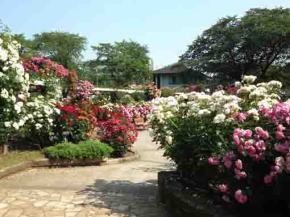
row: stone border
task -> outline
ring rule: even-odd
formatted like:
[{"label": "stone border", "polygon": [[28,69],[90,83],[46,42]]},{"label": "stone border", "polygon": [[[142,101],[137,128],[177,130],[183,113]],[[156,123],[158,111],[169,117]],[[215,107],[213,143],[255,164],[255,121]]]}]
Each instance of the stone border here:
[{"label": "stone border", "polygon": [[[25,170],[30,168],[45,167],[59,167],[63,166],[61,164],[57,165],[51,163],[49,159],[45,158],[41,158],[36,160],[25,162],[8,167],[0,170],[0,179],[1,179],[8,176]],[[106,165],[111,165],[116,164],[133,161],[139,159],[140,157],[139,153],[134,153],[133,155],[122,157],[124,158],[118,158],[114,159],[114,158],[105,159],[98,164],[99,165],[101,166]],[[86,166],[94,166],[90,164],[89,164]],[[73,164],[69,165],[72,166],[76,166]],[[70,166],[66,164],[65,166]]]}]

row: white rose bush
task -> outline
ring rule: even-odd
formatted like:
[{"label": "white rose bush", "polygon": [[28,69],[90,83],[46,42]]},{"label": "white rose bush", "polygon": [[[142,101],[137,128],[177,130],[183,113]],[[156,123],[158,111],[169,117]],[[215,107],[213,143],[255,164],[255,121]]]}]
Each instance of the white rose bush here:
[{"label": "white rose bush", "polygon": [[62,66],[46,58],[40,57],[34,57],[24,62],[20,60],[19,53],[20,45],[8,34],[1,34],[0,37],[0,145],[7,144],[10,136],[21,136],[26,138],[31,143],[37,144],[41,147],[52,144],[54,138],[55,118],[60,112],[56,105],[62,98],[62,86],[61,88],[62,79],[68,76],[69,71]]},{"label": "white rose bush", "polygon": [[24,105],[23,101],[24,102],[29,95],[28,91],[29,89],[29,74],[25,72],[21,62],[20,63],[18,50],[20,46],[17,42],[12,39],[10,35],[6,34],[1,34],[0,37],[0,144],[5,144],[9,136],[13,132],[17,131],[25,124],[25,120],[22,119],[22,113]]},{"label": "white rose bush", "polygon": [[290,186],[285,184],[290,181],[290,105],[289,101],[282,102],[280,97],[282,85],[280,81],[272,81],[255,84],[256,76],[244,76],[243,81],[235,83],[235,91],[228,92],[224,90],[219,90],[212,93],[194,92],[173,97],[154,99],[150,120],[152,128],[151,133],[155,141],[159,143],[165,151],[165,155],[176,163],[178,172],[182,178],[189,180],[212,193],[221,195],[221,203],[226,203],[236,206],[251,206],[263,208],[269,203],[275,204],[281,202],[290,204],[289,195]]}]

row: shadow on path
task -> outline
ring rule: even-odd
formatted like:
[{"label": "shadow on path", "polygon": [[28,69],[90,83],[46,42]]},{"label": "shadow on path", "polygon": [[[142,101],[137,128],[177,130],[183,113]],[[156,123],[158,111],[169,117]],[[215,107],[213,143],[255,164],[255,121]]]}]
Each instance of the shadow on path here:
[{"label": "shadow on path", "polygon": [[149,180],[139,183],[135,183],[130,181],[126,181],[118,180],[114,181],[100,180],[102,179],[94,181],[96,182],[92,185],[89,185],[83,190],[77,193],[81,195],[86,195],[90,202],[90,205],[95,207],[102,208],[110,208],[113,213],[126,215],[130,214],[129,217],[164,217],[168,216],[165,212],[161,204],[158,203],[156,192],[157,192],[157,180]]}]

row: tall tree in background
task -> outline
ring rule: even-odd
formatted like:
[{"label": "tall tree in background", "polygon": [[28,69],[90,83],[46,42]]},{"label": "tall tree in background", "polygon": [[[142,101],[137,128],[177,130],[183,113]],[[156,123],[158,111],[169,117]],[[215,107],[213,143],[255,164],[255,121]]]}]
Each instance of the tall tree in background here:
[{"label": "tall tree in background", "polygon": [[82,56],[82,52],[85,50],[87,42],[86,38],[79,35],[65,32],[42,32],[44,33],[34,35],[33,44],[33,48],[37,51],[38,55],[47,57],[61,64],[65,67],[69,69],[76,69],[79,63]]},{"label": "tall tree in background", "polygon": [[13,34],[12,36],[19,44],[20,42],[21,47],[20,52],[19,51],[21,57],[25,59],[27,59],[33,56],[37,56],[38,54],[37,50],[35,50],[34,45],[34,41],[26,38],[24,34]]},{"label": "tall tree in background", "polygon": [[148,55],[148,50],[146,46],[143,46],[136,42],[132,41],[126,41],[124,40],[120,42],[116,42],[112,44],[108,43],[103,43],[97,46],[92,46],[93,50],[96,52],[97,58],[91,62],[94,66],[98,65],[103,67],[103,73],[110,76],[110,78],[112,81],[113,85],[120,86],[126,86],[130,84],[143,84],[149,81],[151,81],[152,73],[150,65],[150,59]]},{"label": "tall tree in background", "polygon": [[290,60],[290,9],[276,8],[278,9],[251,9],[242,18],[234,17],[228,17],[220,19],[217,23],[207,30],[193,42],[185,53],[181,56],[181,60],[189,67],[194,70],[201,72],[214,80],[226,83],[240,79],[242,75],[249,74],[254,74],[261,80],[265,80],[270,77],[273,77],[273,72],[278,69],[283,71],[283,76],[288,75],[288,79],[290,76],[289,65],[287,66]]}]

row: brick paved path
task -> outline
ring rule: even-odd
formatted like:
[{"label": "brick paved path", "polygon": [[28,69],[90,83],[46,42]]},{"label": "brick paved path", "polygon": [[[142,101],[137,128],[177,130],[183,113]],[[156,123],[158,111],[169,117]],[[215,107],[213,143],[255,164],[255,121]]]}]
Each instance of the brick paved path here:
[{"label": "brick paved path", "polygon": [[139,139],[135,145],[135,148],[141,156],[140,160],[122,164],[93,167],[58,168],[50,169],[32,169],[0,180],[0,217],[87,217],[91,216],[100,217],[165,217],[166,215],[161,205],[158,204],[156,199],[157,185],[157,172],[161,170],[165,170],[170,168],[170,163],[162,157],[162,152],[157,150],[157,145],[152,143],[148,133],[144,131],[140,133]]}]

